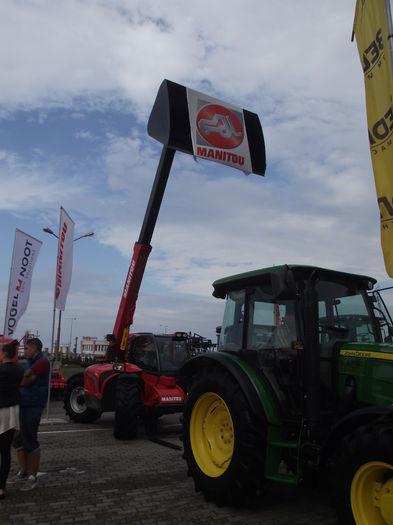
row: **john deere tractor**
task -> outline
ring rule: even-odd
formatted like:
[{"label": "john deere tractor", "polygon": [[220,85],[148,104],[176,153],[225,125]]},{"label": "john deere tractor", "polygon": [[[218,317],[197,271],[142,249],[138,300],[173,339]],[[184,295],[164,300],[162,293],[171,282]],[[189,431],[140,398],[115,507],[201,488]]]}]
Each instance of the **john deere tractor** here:
[{"label": "john deere tractor", "polygon": [[329,487],[341,525],[393,525],[393,366],[392,321],[380,295],[372,291],[376,282],[373,278],[309,266],[287,265],[258,270],[221,279],[213,283],[215,297],[227,299],[220,334],[218,351],[200,355],[190,360],[182,369],[182,380],[187,390],[183,421],[184,456],[197,490],[221,505],[246,505],[262,494],[267,484],[273,482],[296,484],[307,482]]}]

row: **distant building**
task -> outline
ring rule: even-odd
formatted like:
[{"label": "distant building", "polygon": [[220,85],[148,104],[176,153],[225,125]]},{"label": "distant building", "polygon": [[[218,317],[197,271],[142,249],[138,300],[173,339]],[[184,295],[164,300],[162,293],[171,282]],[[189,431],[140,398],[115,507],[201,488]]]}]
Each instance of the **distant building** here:
[{"label": "distant building", "polygon": [[80,352],[81,361],[84,362],[101,361],[104,359],[107,349],[109,345],[108,341],[98,339],[97,337],[83,336],[81,340],[81,354]]}]

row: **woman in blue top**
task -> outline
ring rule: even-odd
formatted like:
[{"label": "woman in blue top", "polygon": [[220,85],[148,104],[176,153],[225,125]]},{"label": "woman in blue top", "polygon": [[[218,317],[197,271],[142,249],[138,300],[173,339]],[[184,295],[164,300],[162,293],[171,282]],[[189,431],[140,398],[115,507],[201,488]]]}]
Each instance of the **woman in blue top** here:
[{"label": "woman in blue top", "polygon": [[24,371],[24,376],[22,380],[20,411],[20,432],[14,440],[13,445],[17,450],[17,454],[20,471],[7,483],[20,485],[20,490],[25,491],[33,489],[36,485],[38,480],[37,476],[40,459],[40,444],[38,440],[38,430],[42,413],[44,409],[48,395],[49,373],[49,362],[46,356],[42,351],[42,343],[40,339],[36,338],[31,338],[25,344],[24,352],[27,359]]}]

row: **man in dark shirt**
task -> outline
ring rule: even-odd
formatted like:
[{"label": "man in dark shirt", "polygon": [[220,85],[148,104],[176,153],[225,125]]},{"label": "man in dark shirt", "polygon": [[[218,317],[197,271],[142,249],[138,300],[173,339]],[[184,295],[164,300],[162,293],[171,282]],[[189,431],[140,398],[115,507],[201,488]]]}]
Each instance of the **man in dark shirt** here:
[{"label": "man in dark shirt", "polygon": [[20,470],[16,476],[9,483],[21,483],[20,490],[24,491],[33,489],[37,482],[37,475],[40,459],[40,445],[37,437],[39,424],[46,402],[48,393],[49,373],[49,362],[46,356],[42,351],[42,342],[37,338],[33,338],[28,340],[25,346],[25,355],[27,359],[22,382],[20,412],[20,432],[14,441],[13,445],[17,450],[18,461]]}]

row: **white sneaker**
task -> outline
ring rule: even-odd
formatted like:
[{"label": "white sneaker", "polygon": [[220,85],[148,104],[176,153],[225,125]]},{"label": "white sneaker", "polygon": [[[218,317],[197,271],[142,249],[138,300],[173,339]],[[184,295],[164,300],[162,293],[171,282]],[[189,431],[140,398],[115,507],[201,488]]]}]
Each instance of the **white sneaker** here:
[{"label": "white sneaker", "polygon": [[28,491],[32,490],[36,486],[38,482],[38,478],[32,475],[31,475],[27,477],[26,477],[24,482],[22,486],[21,486],[19,490],[22,491]]},{"label": "white sneaker", "polygon": [[11,477],[7,480],[7,485],[14,485],[19,484],[23,482],[27,479],[27,476],[25,475],[23,476],[20,471],[17,474]]}]

